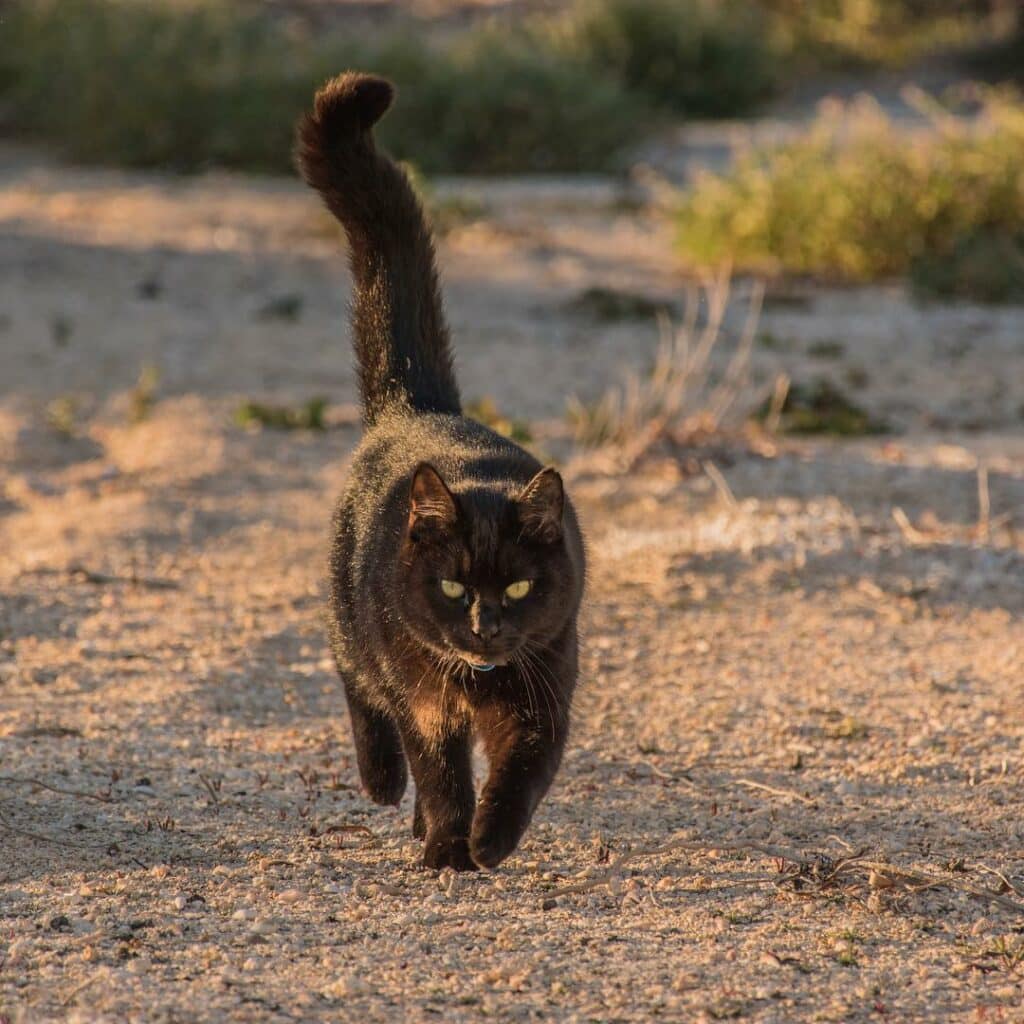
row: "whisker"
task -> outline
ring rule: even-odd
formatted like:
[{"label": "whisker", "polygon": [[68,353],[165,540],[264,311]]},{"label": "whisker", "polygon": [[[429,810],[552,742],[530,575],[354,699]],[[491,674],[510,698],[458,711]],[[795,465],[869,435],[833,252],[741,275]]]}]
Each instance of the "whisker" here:
[{"label": "whisker", "polygon": [[556,714],[560,720],[568,716],[568,710],[563,701],[560,694],[561,689],[560,682],[555,676],[552,668],[540,659],[538,655],[533,654],[539,675],[550,693],[557,709]]},{"label": "whisker", "polygon": [[526,692],[529,704],[529,713],[532,719],[536,721],[539,716],[539,706],[535,701],[536,696],[533,685],[529,677],[528,667],[523,656],[517,651],[513,656],[513,662],[521,672],[521,676],[526,688]]},{"label": "whisker", "polygon": [[558,717],[555,706],[559,703],[550,682],[545,676],[547,669],[536,654],[525,645],[522,649],[524,657],[524,664],[529,665],[529,677],[536,682],[547,706],[552,733],[552,742],[556,740],[556,721]]}]

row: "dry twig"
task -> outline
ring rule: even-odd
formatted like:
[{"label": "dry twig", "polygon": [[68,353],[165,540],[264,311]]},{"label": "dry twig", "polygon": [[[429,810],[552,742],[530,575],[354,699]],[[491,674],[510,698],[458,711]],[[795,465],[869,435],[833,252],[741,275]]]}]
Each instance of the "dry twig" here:
[{"label": "dry twig", "polygon": [[[836,860],[823,854],[788,849],[772,844],[749,842],[721,843],[703,843],[680,838],[652,848],[638,848],[619,855],[606,871],[548,892],[544,899],[553,899],[594,890],[613,882],[627,864],[639,859],[644,859],[682,850],[696,852],[720,851],[758,853],[773,858],[781,864],[779,877],[765,877],[761,883],[776,885],[788,883],[799,892],[812,885],[817,892],[847,882],[853,884],[867,882],[873,888],[895,888],[901,885],[910,892],[933,888],[945,888],[961,892],[979,901],[992,902],[1016,914],[1024,914],[1024,903],[979,886],[917,870],[907,870],[885,862],[866,860],[862,851]],[[757,884],[752,878],[743,884]]]},{"label": "dry twig", "polygon": [[807,805],[815,805],[817,801],[814,799],[791,790],[772,787],[754,780],[744,778],[736,780],[736,784],[768,793],[777,796],[792,799]]},{"label": "dry twig", "polygon": [[108,803],[114,802],[110,795],[85,792],[56,787],[35,778],[11,776],[0,776],[0,783],[35,786],[58,794],[94,800],[99,802]]}]

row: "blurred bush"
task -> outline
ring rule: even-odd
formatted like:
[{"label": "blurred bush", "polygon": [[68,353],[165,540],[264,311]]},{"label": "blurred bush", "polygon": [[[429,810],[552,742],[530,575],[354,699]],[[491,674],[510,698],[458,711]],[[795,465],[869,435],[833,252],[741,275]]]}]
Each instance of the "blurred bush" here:
[{"label": "blurred bush", "polygon": [[814,68],[855,70],[873,66],[899,64],[940,51],[963,50],[1002,37],[1011,32],[1016,21],[1015,0],[759,0],[762,7],[770,14],[778,45],[798,65]]},{"label": "blurred bush", "polygon": [[285,36],[267,20],[235,14],[221,4],[177,6],[98,0],[32,0],[8,5],[0,38],[0,75],[4,120],[18,131],[55,142],[66,155],[80,160],[191,170],[210,164],[259,170],[287,170],[291,127],[296,115],[310,99],[312,85],[328,72],[322,55]]},{"label": "blurred bush", "polygon": [[570,171],[613,167],[618,152],[646,129],[645,106],[610,76],[540,46],[526,32],[473,31],[439,51],[404,35],[362,40],[339,34],[316,38],[298,24],[238,11],[220,3],[135,3],[122,0],[17,0],[6,5],[0,40],[0,114],[9,129],[54,142],[72,159],[193,171],[212,165],[270,172],[289,172],[292,126],[324,78],[353,66],[392,76],[402,92],[401,100],[381,128],[382,139],[396,157],[413,159],[427,172]]},{"label": "blurred bush", "polygon": [[863,100],[849,108],[833,105],[823,110],[808,135],[779,146],[754,149],[741,156],[733,170],[723,175],[704,174],[680,201],[678,224],[679,251],[692,263],[709,265],[731,260],[739,268],[863,281],[912,274],[923,288],[984,298],[998,297],[1005,288],[982,283],[985,263],[994,274],[1007,253],[1017,251],[1024,232],[1024,105],[1007,94],[988,93],[976,118],[968,122],[933,110],[933,131],[910,137],[875,106]]},{"label": "blurred bush", "polygon": [[[355,33],[231,0],[0,0],[0,126],[18,135],[47,140],[76,160],[187,170],[218,166],[269,172],[289,172],[292,125],[320,82],[347,67],[375,70],[394,79],[403,95],[380,129],[383,140],[396,157],[414,161],[427,173],[565,172],[615,169],[625,148],[642,138],[665,116],[733,116],[750,112],[775,89],[807,70],[850,63],[871,64],[925,51],[945,41],[974,41],[1000,21],[1005,34],[1021,23],[1015,0],[690,0],[578,0],[562,15],[480,23],[425,38],[424,24],[398,21],[386,30]],[[989,52],[985,60],[1014,63],[1022,36]]]},{"label": "blurred bush", "polygon": [[645,135],[652,120],[645,103],[625,89],[616,79],[538,45],[532,33],[485,28],[459,37],[442,53],[427,52],[421,45],[397,39],[378,50],[372,66],[395,80],[401,97],[381,127],[382,140],[394,155],[414,162],[426,172],[494,173],[580,171],[614,168],[623,146]]},{"label": "blurred bush", "polygon": [[770,45],[768,20],[756,4],[719,0],[584,0],[560,25],[562,51],[637,91],[657,105],[676,113],[694,116],[729,116],[747,112],[772,92],[779,78],[777,54]]}]

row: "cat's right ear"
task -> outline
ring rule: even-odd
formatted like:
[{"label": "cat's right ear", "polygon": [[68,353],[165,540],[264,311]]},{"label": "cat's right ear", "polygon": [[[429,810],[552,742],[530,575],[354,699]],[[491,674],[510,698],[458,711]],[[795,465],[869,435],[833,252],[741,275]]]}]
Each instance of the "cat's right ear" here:
[{"label": "cat's right ear", "polygon": [[433,534],[444,533],[454,526],[458,518],[458,506],[456,500],[440,475],[431,464],[424,462],[417,467],[413,475],[410,493],[408,526],[410,537],[414,540],[422,539]]}]

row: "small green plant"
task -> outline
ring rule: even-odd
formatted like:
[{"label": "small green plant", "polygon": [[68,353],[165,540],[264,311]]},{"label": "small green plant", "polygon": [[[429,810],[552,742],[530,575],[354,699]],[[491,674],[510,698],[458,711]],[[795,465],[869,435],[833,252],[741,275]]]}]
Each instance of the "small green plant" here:
[{"label": "small green plant", "polygon": [[871,380],[870,375],[864,367],[858,365],[849,367],[845,371],[843,375],[845,382],[851,389],[862,390],[868,386]]},{"label": "small green plant", "polygon": [[78,404],[73,396],[65,395],[54,399],[46,405],[45,416],[47,425],[65,439],[70,439],[76,436],[78,428]]},{"label": "small green plant", "polygon": [[62,314],[57,314],[52,317],[50,325],[51,331],[51,337],[55,346],[59,348],[66,348],[74,330],[74,324],[71,318]]},{"label": "small green plant", "polygon": [[467,404],[466,412],[469,416],[498,433],[518,443],[529,444],[533,439],[532,432],[528,423],[522,420],[509,418],[502,414],[493,398],[488,395]]},{"label": "small green plant", "polygon": [[324,416],[327,405],[326,398],[315,397],[296,407],[269,404],[252,401],[243,402],[235,411],[234,420],[240,427],[266,427],[282,430],[325,430]]},{"label": "small green plant", "polygon": [[813,435],[822,434],[837,436],[860,436],[883,433],[889,429],[884,422],[873,417],[845,394],[837,385],[827,378],[821,377],[806,383],[794,382],[790,384],[780,407],[773,411],[771,399],[763,405],[759,414],[761,419],[776,418],[780,433]]},{"label": "small green plant", "polygon": [[301,317],[304,304],[304,298],[300,293],[290,292],[270,299],[258,309],[257,317],[262,320],[273,320],[291,322],[297,322]]},{"label": "small green plant", "polygon": [[847,715],[840,718],[826,727],[825,734],[831,739],[858,740],[866,738],[869,732],[867,725],[855,717]]},{"label": "small green plant", "polygon": [[763,331],[758,338],[758,344],[768,350],[782,352],[789,352],[793,350],[795,346],[795,342],[792,338],[780,336],[771,331]]},{"label": "small green plant", "polygon": [[156,395],[160,380],[160,373],[158,368],[152,365],[148,365],[141,368],[136,384],[130,393],[129,400],[129,420],[133,423],[139,423],[148,418],[156,401]]},{"label": "small green plant", "polygon": [[824,339],[813,342],[807,347],[807,354],[815,358],[833,360],[842,358],[846,348],[842,342],[832,339]]},{"label": "small green plant", "polygon": [[[960,294],[1004,294],[1011,291],[1016,243],[1024,234],[1024,192],[1019,171],[1024,161],[1024,105],[1013,97],[991,93],[985,98],[980,116],[971,124],[934,110],[934,104],[918,96],[917,101],[934,115],[934,131],[911,137],[868,102],[826,108],[806,135],[780,146],[754,149],[742,156],[733,170],[723,175],[704,174],[681,200],[677,222],[680,251],[690,263],[716,265],[727,260],[742,269],[863,281],[899,277],[916,272],[922,280],[947,275],[944,287]],[[987,239],[985,259],[977,257],[978,238]],[[973,253],[969,270],[964,266],[968,253]]]},{"label": "small green plant", "polygon": [[653,320],[660,314],[668,314],[673,311],[672,304],[646,295],[600,286],[593,286],[583,291],[570,302],[569,307],[571,311],[599,322],[615,322],[627,320]]},{"label": "small green plant", "polygon": [[1024,967],[1024,939],[1016,938],[1009,936],[999,936],[982,952],[981,956],[998,960],[1003,968],[1010,972],[1016,972],[1019,968]]}]

